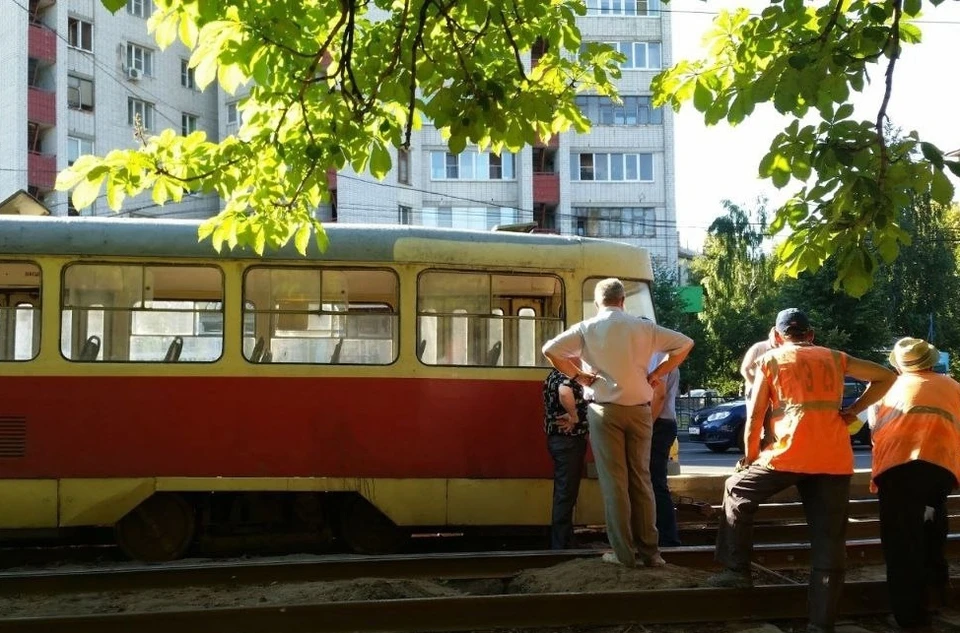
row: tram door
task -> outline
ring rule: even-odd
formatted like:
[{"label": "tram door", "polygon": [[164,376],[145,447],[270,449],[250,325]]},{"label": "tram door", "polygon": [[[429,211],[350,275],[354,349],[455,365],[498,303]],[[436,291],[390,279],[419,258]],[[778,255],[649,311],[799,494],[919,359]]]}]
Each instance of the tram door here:
[{"label": "tram door", "polygon": [[39,291],[5,291],[0,288],[0,360],[8,361],[29,360],[35,357],[39,349],[40,337],[40,298]]}]

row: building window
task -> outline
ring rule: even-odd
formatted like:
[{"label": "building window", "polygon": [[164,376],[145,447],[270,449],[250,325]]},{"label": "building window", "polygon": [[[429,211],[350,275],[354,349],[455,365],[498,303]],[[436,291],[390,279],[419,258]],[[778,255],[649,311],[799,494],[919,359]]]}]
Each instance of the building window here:
[{"label": "building window", "polygon": [[70,46],[87,51],[92,51],[92,23],[76,18],[71,18],[68,18],[68,42]]},{"label": "building window", "polygon": [[181,118],[181,132],[182,136],[186,136],[196,131],[198,126],[198,116],[186,113],[182,113]]},{"label": "building window", "polygon": [[510,207],[424,207],[421,212],[421,225],[435,227],[445,227],[472,230],[486,231],[497,225],[513,224],[517,222],[517,209]]},{"label": "building window", "polygon": [[603,42],[625,56],[625,61],[621,63],[620,68],[626,70],[660,70],[662,61],[661,54],[661,42],[611,42]]},{"label": "building window", "polygon": [[397,173],[398,183],[410,185],[410,155],[409,150],[402,148],[398,148]]},{"label": "building window", "polygon": [[67,98],[69,108],[85,111],[93,111],[94,107],[94,103],[93,99],[94,93],[92,80],[72,75],[68,75]]},{"label": "building window", "polygon": [[181,59],[181,85],[192,90],[196,90],[195,73],[194,69],[189,67],[189,60],[185,59]]},{"label": "building window", "polygon": [[153,5],[151,0],[128,0],[126,7],[128,14],[141,18],[149,18],[153,11]]},{"label": "building window", "polygon": [[579,208],[573,207],[572,212],[577,234],[588,237],[617,238],[648,238],[656,236],[656,210],[651,207],[598,207]]},{"label": "building window", "polygon": [[134,69],[138,70],[145,76],[153,76],[153,53],[151,50],[135,44],[127,43],[127,70]]},{"label": "building window", "polygon": [[154,113],[155,109],[153,104],[131,97],[128,100],[128,125],[135,125],[138,118],[144,129],[149,130],[154,129]]},{"label": "building window", "polygon": [[515,155],[506,151],[499,155],[488,152],[481,152],[467,151],[457,154],[439,151],[433,151],[431,155],[431,179],[436,180],[515,180]]},{"label": "building window", "polygon": [[73,165],[76,160],[82,155],[91,154],[94,152],[94,145],[92,140],[78,137],[68,136],[67,143],[68,165]]},{"label": "building window", "polygon": [[582,153],[571,153],[571,179],[583,181],[630,181],[653,182],[654,178],[653,163],[653,154],[598,153],[594,154]]},{"label": "building window", "polygon": [[404,225],[409,225],[413,224],[413,219],[412,208],[408,206],[402,205],[398,205],[398,220],[399,224]]},{"label": "building window", "polygon": [[649,96],[623,96],[621,105],[614,104],[610,98],[605,96],[580,96],[576,98],[577,106],[594,125],[603,126],[629,126],[662,125],[663,121],[663,108],[653,107]]},{"label": "building window", "polygon": [[587,16],[604,16],[613,15],[659,17],[660,13],[660,0],[586,0]]},{"label": "building window", "polygon": [[241,120],[237,102],[233,102],[226,105],[227,117],[226,115],[227,125],[239,126]]}]

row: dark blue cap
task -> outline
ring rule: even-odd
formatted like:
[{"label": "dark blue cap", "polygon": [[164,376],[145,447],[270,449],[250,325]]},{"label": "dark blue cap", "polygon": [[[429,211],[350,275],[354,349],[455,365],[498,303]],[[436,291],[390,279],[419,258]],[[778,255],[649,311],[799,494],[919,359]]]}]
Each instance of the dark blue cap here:
[{"label": "dark blue cap", "polygon": [[806,314],[802,311],[796,308],[788,308],[779,312],[776,319],[776,330],[782,333],[802,333],[810,330],[810,323]]}]

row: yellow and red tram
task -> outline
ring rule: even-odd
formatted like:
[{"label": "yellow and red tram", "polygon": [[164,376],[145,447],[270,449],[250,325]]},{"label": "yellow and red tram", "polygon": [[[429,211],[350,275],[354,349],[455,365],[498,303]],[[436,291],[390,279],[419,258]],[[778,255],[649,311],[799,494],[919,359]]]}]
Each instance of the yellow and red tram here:
[{"label": "yellow and red tram", "polygon": [[[160,559],[180,557],[200,531],[232,533],[259,527],[339,533],[357,552],[382,549],[399,527],[546,525],[550,519],[552,470],[542,431],[542,343],[571,323],[593,314],[592,291],[597,280],[615,275],[627,282],[627,310],[653,318],[650,259],[646,251],[623,244],[572,237],[409,227],[329,225],[330,249],[301,256],[290,248],[261,257],[239,251],[220,255],[197,239],[197,223],[185,221],[0,217],[0,531],[115,525],[118,541],[133,557]],[[597,482],[585,480],[576,516],[578,523],[603,523]]]}]

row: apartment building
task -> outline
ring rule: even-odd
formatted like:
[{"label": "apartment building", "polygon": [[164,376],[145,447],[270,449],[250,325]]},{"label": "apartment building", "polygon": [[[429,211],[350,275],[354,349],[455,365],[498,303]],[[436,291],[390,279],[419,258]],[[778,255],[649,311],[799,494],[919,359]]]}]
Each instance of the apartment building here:
[{"label": "apartment building", "polygon": [[[154,9],[151,0],[130,0],[125,8],[112,15],[98,0],[6,0],[0,4],[0,111],[5,119],[0,132],[0,200],[19,190],[26,190],[45,205],[53,215],[78,215],[66,194],[53,191],[56,174],[84,153],[104,154],[113,149],[136,147],[133,122],[138,118],[148,133],[171,127],[186,132],[203,128],[214,138],[219,133],[217,90],[198,91],[187,67],[188,51],[180,42],[161,52],[147,29],[147,19]],[[217,198],[188,196],[183,202],[158,208],[147,193],[125,202],[124,215],[163,215],[171,217],[209,217],[219,209]],[[111,213],[102,197],[81,214],[98,215]]]},{"label": "apartment building", "polygon": [[[327,175],[334,192],[332,203],[320,210],[321,220],[358,223],[372,222],[487,229],[499,224],[535,223],[541,230],[612,239],[646,247],[665,265],[676,271],[679,245],[674,194],[674,119],[670,110],[651,107],[650,79],[670,62],[671,33],[669,12],[660,10],[659,0],[587,0],[587,14],[579,20],[584,40],[610,43],[626,56],[618,86],[623,102],[620,106],[604,97],[583,94],[578,101],[593,123],[590,134],[563,133],[548,143],[499,156],[469,148],[457,156],[449,151],[438,130],[428,125],[413,134],[409,151],[394,153],[394,170],[382,181],[348,170]],[[243,96],[221,96],[221,134],[234,134],[240,121],[236,105]],[[542,52],[534,50],[527,61],[533,66]]]},{"label": "apartment building", "polygon": [[[650,106],[650,80],[657,70],[670,63],[670,19],[657,0],[589,0],[580,24],[585,41],[609,42],[626,56],[619,87],[623,103],[617,106],[604,96],[584,95],[578,100],[594,124],[590,134],[562,133],[548,143],[499,156],[470,148],[456,156],[450,152],[437,129],[427,125],[415,134],[409,151],[394,154],[394,170],[382,181],[348,170],[328,175],[335,198],[319,212],[322,220],[342,222],[378,222],[487,229],[499,224],[534,222],[541,230],[619,240],[647,247],[669,267],[676,267],[678,243],[674,197],[673,117],[671,111]],[[132,123],[139,119],[149,133],[171,127],[185,133],[202,128],[214,139],[237,131],[240,120],[236,98],[212,87],[200,93],[187,66],[188,51],[179,42],[160,52],[145,24],[153,8],[151,0],[130,0],[125,8],[113,15],[96,0],[8,0],[0,4],[0,79],[6,89],[0,93],[0,109],[7,121],[0,128],[0,200],[23,188],[58,215],[74,214],[67,195],[52,190],[56,174],[82,154],[136,146]],[[123,214],[174,217],[206,217],[218,211],[220,201],[204,196],[158,208],[146,194],[125,203]],[[102,197],[82,214],[110,213]],[[527,63],[536,64],[540,51],[534,50]]]}]

